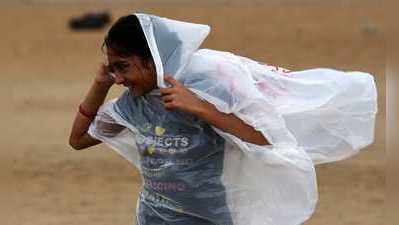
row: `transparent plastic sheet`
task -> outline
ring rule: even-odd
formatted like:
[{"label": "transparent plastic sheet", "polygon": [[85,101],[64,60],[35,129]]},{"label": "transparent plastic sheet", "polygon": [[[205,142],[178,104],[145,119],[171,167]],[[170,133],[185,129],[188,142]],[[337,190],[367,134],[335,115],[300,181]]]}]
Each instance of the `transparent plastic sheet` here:
[{"label": "transparent plastic sheet", "polygon": [[331,162],[345,159],[356,154],[360,150],[373,142],[375,121],[378,108],[377,103],[377,92],[373,76],[367,73],[359,72],[346,72],[323,68],[300,71],[290,71],[280,68],[274,68],[246,58],[240,57],[245,66],[249,68],[259,90],[262,94],[284,118],[286,125],[297,141],[299,146],[306,150],[316,164]]},{"label": "transparent plastic sheet", "polygon": [[372,75],[356,72],[348,73],[327,69],[319,69],[295,72],[267,65],[229,53],[204,49],[195,51],[209,32],[208,26],[180,22],[145,14],[136,14],[142,23],[157,68],[158,86],[166,86],[161,81],[165,72],[169,73],[201,98],[213,104],[221,112],[232,113],[264,134],[271,144],[263,146],[248,143],[209,125],[204,121],[183,112],[166,112],[157,90],[144,96],[134,97],[126,90],[121,97],[103,105],[89,130],[90,134],[110,146],[138,168],[142,177],[143,185],[137,208],[137,225],[161,224],[254,225],[290,225],[301,224],[313,213],[317,200],[317,188],[314,163],[331,162],[349,157],[373,141],[374,122],[376,111],[376,92]]},{"label": "transparent plastic sheet", "polygon": [[[91,135],[103,141],[115,149],[119,153],[137,166],[141,172],[144,185],[138,213],[140,224],[152,224],[159,220],[149,219],[145,215],[140,220],[140,215],[149,213],[148,207],[159,214],[166,224],[181,224],[175,221],[182,214],[192,216],[208,222],[203,224],[300,224],[312,211],[317,198],[314,169],[311,161],[307,154],[300,149],[287,146],[259,146],[244,142],[233,136],[216,129],[216,132],[204,122],[183,113],[175,115],[166,113],[158,96],[154,95],[141,98],[133,98],[128,91],[121,98],[104,106],[90,130]],[[114,136],[100,129],[96,124],[102,123],[103,119],[108,123],[112,122],[129,128]],[[188,143],[189,148],[171,148],[178,145],[170,140],[177,140],[181,146],[185,144],[184,137]],[[113,122],[107,116],[115,113],[122,114],[122,117],[117,116]],[[151,154],[151,149],[161,152],[169,151],[167,153]],[[217,138],[217,132],[224,138]],[[146,212],[141,212],[142,208],[146,208]],[[144,114],[146,118],[138,118]],[[274,135],[268,132],[269,137]],[[107,114],[108,109],[111,113]]]}]

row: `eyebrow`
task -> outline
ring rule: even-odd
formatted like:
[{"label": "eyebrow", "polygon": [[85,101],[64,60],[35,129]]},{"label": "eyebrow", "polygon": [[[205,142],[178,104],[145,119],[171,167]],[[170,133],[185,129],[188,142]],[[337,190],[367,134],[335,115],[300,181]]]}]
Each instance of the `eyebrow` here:
[{"label": "eyebrow", "polygon": [[112,68],[114,66],[119,64],[120,65],[125,64],[129,64],[127,61],[123,60],[116,60],[116,61],[108,65],[108,68]]}]

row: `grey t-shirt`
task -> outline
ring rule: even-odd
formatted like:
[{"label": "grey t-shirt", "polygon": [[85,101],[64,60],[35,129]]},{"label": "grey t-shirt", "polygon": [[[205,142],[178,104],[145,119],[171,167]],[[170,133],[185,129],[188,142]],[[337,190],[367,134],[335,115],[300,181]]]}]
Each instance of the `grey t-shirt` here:
[{"label": "grey t-shirt", "polygon": [[230,214],[226,202],[225,188],[221,182],[224,154],[224,139],[217,134],[208,123],[190,114],[176,110],[165,110],[160,96],[149,94],[137,97],[127,91],[117,100],[116,109],[122,117],[137,129],[136,142],[140,156],[140,167],[144,185],[142,193],[143,198],[151,203],[175,209],[180,212],[186,213],[208,219],[216,224],[221,224],[225,225],[232,224]]}]

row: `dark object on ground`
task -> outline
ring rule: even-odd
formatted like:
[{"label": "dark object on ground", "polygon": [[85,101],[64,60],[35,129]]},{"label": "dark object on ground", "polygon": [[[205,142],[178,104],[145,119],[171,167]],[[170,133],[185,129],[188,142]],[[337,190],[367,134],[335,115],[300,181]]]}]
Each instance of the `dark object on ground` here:
[{"label": "dark object on ground", "polygon": [[100,29],[104,27],[111,21],[111,17],[109,13],[107,12],[90,12],[79,17],[73,18],[69,21],[69,27],[73,30],[91,30]]}]

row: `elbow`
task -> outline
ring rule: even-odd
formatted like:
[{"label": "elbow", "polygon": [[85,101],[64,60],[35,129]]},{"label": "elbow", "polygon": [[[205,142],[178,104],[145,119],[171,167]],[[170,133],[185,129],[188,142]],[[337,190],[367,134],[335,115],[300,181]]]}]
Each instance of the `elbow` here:
[{"label": "elbow", "polygon": [[69,146],[72,147],[73,150],[82,150],[83,148],[84,147],[80,145],[78,140],[74,139],[75,138],[70,138],[69,141]]},{"label": "elbow", "polygon": [[269,145],[271,144],[266,140],[268,139],[262,138],[259,140],[257,140],[252,143],[254,144],[262,146]]},{"label": "elbow", "polygon": [[261,141],[260,144],[261,145],[270,145],[270,142],[266,139],[265,139]]},{"label": "elbow", "polygon": [[266,137],[261,133],[263,132],[258,131],[256,135],[256,137],[253,143],[257,145],[263,146],[268,145],[270,145],[270,143]]}]

